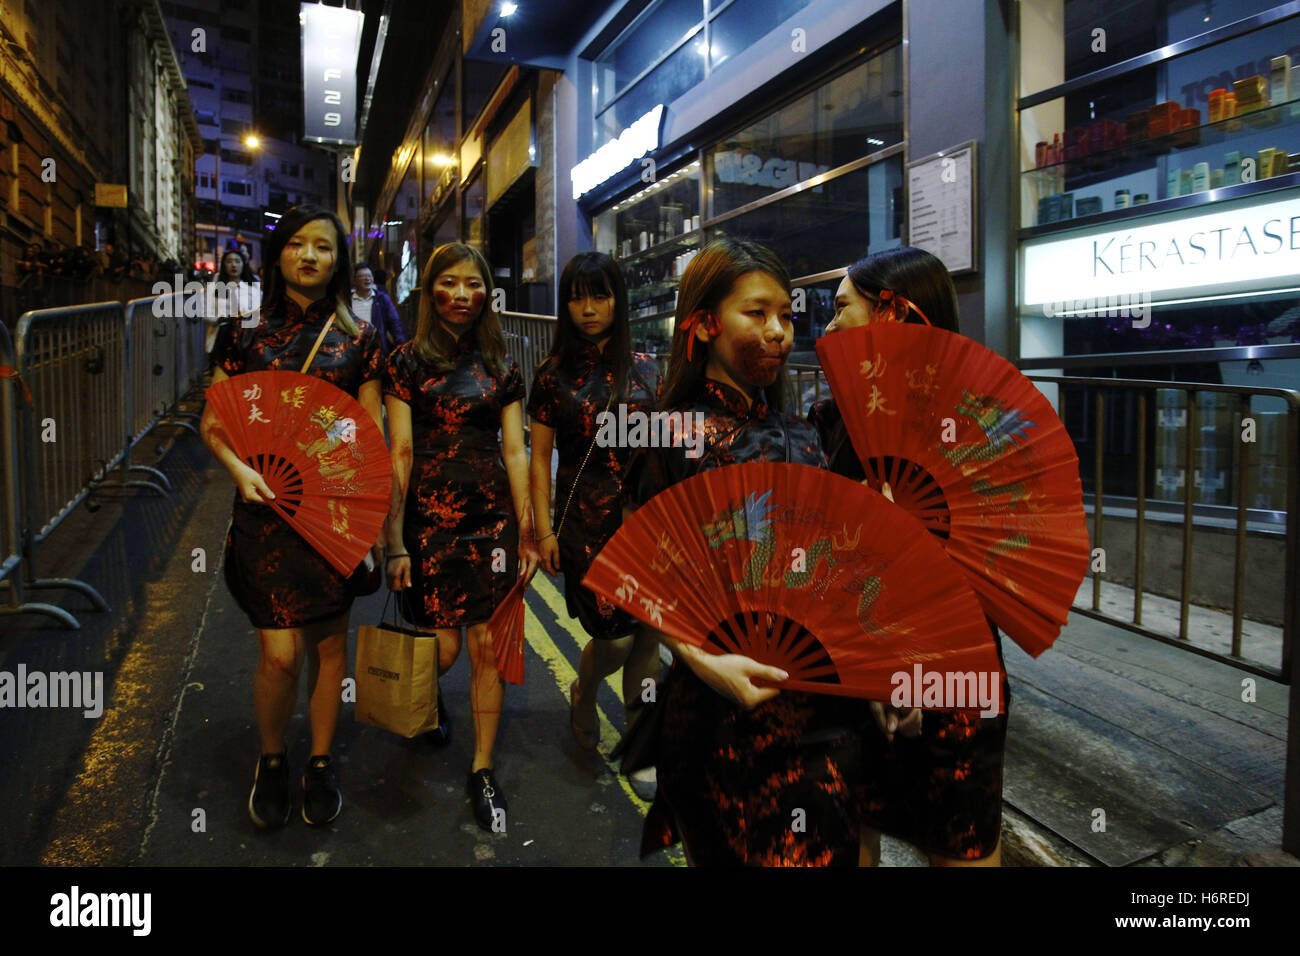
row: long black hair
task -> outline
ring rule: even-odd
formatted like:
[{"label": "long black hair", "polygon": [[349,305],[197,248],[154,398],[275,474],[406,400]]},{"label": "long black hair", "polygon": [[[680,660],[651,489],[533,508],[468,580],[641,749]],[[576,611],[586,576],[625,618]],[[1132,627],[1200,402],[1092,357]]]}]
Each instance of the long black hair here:
[{"label": "long black hair", "polygon": [[607,295],[613,299],[613,319],[603,353],[614,374],[614,391],[611,401],[617,401],[623,396],[629,373],[633,365],[627,287],[620,267],[611,256],[600,252],[585,252],[574,256],[564,268],[558,285],[556,330],[550,354],[560,374],[572,379],[576,358],[585,343],[574,322],[568,308],[570,300],[591,295]]},{"label": "long black hair", "polygon": [[[716,314],[722,301],[729,295],[739,277],[752,272],[762,272],[772,276],[789,295],[793,289],[787,268],[775,252],[757,243],[721,237],[708,243],[691,259],[680,282],[671,350],[660,403],[660,410],[670,410],[693,399],[704,381],[710,346],[700,341],[694,342],[692,358],[687,359],[687,345],[694,332],[688,318],[700,310]],[[788,377],[783,366],[775,383],[765,390],[768,406],[778,411],[793,407],[793,396]]]},{"label": "long black hair", "polygon": [[329,220],[335,234],[334,268],[323,296],[334,304],[336,325],[353,339],[359,334],[359,328],[350,310],[351,294],[351,271],[347,264],[348,247],[346,230],[337,216],[325,208],[312,204],[300,204],[285,211],[270,236],[263,244],[263,308],[272,313],[283,305],[286,294],[286,284],[280,271],[279,260],[284,248],[296,233],[308,223],[320,219]]},{"label": "long black hair", "polygon": [[[956,290],[946,266],[931,253],[912,247],[902,247],[875,254],[859,260],[847,269],[848,278],[860,294],[870,299],[878,299],[881,290],[888,289],[908,299],[921,309],[934,327],[960,333]],[[923,324],[923,320],[910,308],[906,314],[905,322]]]}]

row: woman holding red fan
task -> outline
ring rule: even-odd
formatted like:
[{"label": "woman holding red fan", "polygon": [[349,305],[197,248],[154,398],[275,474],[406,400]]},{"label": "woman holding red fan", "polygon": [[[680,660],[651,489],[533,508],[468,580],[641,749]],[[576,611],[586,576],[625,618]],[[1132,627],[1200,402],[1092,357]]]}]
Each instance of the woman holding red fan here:
[{"label": "woman holding red fan", "polygon": [[[522,428],[525,390],[520,369],[506,351],[500,322],[492,306],[491,270],[481,254],[472,247],[455,241],[436,248],[423,271],[416,335],[390,353],[384,387],[393,459],[400,500],[389,524],[388,581],[393,590],[410,589],[406,610],[418,626],[439,638],[439,674],[450,668],[460,652],[464,627],[471,658],[471,707],[475,724],[475,751],[467,785],[479,826],[490,832],[508,807],[492,771],[492,756],[505,692],[486,625],[520,573],[531,575],[539,562],[534,544],[527,457]],[[434,734],[435,743],[446,744],[450,724],[439,693],[439,728]]]},{"label": "woman holding red fan", "polygon": [[[642,855],[681,839],[692,865],[857,865],[859,854],[857,811],[851,782],[858,777],[860,701],[778,689],[755,681],[786,680],[787,673],[739,654],[714,654],[659,634],[674,652],[674,667],[656,705],[664,708],[657,760],[659,788],[643,832]],[[634,456],[626,484],[630,500],[641,505],[667,487],[704,470],[745,462],[782,461],[822,468],[827,464],[816,430],[786,410],[793,404],[782,368],[792,346],[791,284],[785,267],[772,252],[757,244],[721,239],[709,244],[691,261],[681,281],[669,364],[660,409],[682,412],[688,430],[703,422],[702,434],[684,434],[677,447],[648,448]],[[689,457],[687,448],[702,449],[700,457]]]},{"label": "woman holding red fan", "polygon": [[[538,366],[527,410],[531,418],[531,462],[532,490],[542,568],[551,574],[564,572],[566,607],[593,639],[583,648],[577,679],[570,689],[572,734],[585,749],[594,750],[598,739],[596,693],[600,681],[622,667],[624,700],[629,722],[640,704],[644,679],[658,676],[658,643],[634,618],[580,584],[593,559],[622,523],[623,499],[622,477],[629,457],[626,447],[597,447],[598,418],[605,412],[617,416],[620,404],[629,412],[652,412],[659,388],[659,371],[653,356],[632,352],[626,287],[618,264],[606,253],[586,252],[572,258],[564,269],[559,284],[559,316],[552,353]],[[559,447],[554,517],[550,520],[552,447]]]},{"label": "woman holding red fan", "polygon": [[[873,866],[879,861],[881,830],[911,842],[928,854],[932,865],[1000,865],[1001,795],[1007,712],[985,719],[970,711],[899,710],[872,702],[873,724],[864,728],[864,763],[872,769],[864,799],[863,859]],[[826,329],[827,334],[875,322],[892,321],[924,324],[958,333],[957,295],[946,266],[930,253],[909,246],[867,257],[850,266],[837,291],[835,316]],[[848,436],[834,398],[815,403],[807,416],[819,432],[834,472],[861,481],[867,476]],[[1009,708],[1010,696],[1004,672],[1001,698]],[[1001,642],[991,621],[1001,663]]]},{"label": "woman holding red fan", "polygon": [[[249,801],[250,816],[258,827],[283,827],[293,811],[284,736],[296,702],[299,675],[306,660],[310,694],[311,756],[303,777],[302,816],[310,824],[325,824],[337,817],[342,803],[330,754],[341,703],[349,610],[364,570],[359,567],[353,581],[340,574],[267,503],[274,497],[262,476],[235,453],[210,405],[201,421],[204,441],[229,473],[238,490],[227,543],[223,574],[234,598],[258,632],[261,650],[253,685],[262,751]],[[322,378],[356,398],[381,430],[381,362],[378,339],[372,327],[359,328],[349,311],[350,289],[346,262],[346,232],[337,217],[323,208],[302,204],[285,212],[264,245],[266,272],[260,323],[248,330],[235,321],[222,326],[212,352],[214,384],[242,373],[272,369],[299,370],[312,355],[307,374]]]}]

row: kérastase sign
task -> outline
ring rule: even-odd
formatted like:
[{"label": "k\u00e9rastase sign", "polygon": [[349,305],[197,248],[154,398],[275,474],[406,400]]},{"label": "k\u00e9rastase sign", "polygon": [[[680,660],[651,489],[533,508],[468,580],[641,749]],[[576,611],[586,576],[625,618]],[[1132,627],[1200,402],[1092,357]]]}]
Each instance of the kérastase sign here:
[{"label": "k\u00e9rastase sign", "polygon": [[647,153],[658,148],[660,140],[660,129],[664,108],[662,104],[656,106],[625,129],[619,137],[603,146],[572,169],[573,198],[576,200],[626,168]]},{"label": "k\u00e9rastase sign", "polygon": [[1135,222],[1110,224],[1024,243],[1022,307],[1029,308],[1049,302],[1147,294],[1153,302],[1187,296],[1260,290],[1300,284],[1300,196],[1291,190],[1280,198],[1275,194],[1239,200],[1213,207],[1174,212]]}]

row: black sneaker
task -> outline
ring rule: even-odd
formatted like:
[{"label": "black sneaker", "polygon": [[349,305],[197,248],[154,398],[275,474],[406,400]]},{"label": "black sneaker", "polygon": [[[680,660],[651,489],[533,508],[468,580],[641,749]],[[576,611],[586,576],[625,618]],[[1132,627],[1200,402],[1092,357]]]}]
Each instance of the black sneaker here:
[{"label": "black sneaker", "polygon": [[451,740],[452,719],[445,705],[443,695],[439,686],[437,697],[438,727],[426,733],[425,737],[433,746],[441,748],[448,746]]},{"label": "black sneaker", "polygon": [[248,805],[251,819],[258,828],[271,829],[282,827],[288,822],[292,808],[289,772],[285,753],[262,755],[255,771],[255,778]]},{"label": "black sneaker", "polygon": [[481,829],[490,832],[505,833],[507,803],[490,769],[485,768],[473,772],[469,775],[467,787],[474,809],[475,818]]},{"label": "black sneaker", "polygon": [[303,795],[302,814],[304,821],[310,825],[325,825],[334,820],[341,810],[342,800],[331,758],[326,755],[311,757],[303,776],[302,781]]}]

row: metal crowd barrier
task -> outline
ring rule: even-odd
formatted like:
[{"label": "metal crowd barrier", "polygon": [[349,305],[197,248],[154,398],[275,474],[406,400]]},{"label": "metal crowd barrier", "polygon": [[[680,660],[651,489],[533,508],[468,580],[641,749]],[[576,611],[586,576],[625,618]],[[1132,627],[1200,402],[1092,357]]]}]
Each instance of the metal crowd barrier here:
[{"label": "metal crowd barrier", "polygon": [[530,394],[536,368],[548,355],[553,343],[556,320],[555,316],[505,311],[501,313],[501,323],[506,342],[506,350],[518,363],[523,374],[526,389]]},{"label": "metal crowd barrier", "polygon": [[25,601],[25,590],[64,588],[84,593],[97,611],[109,608],[95,588],[76,579],[39,577],[36,568],[36,545],[43,541],[73,509],[99,487],[135,487],[166,494],[172,485],[159,469],[131,462],[132,449],[158,424],[174,424],[197,433],[198,413],[182,410],[182,402],[203,383],[206,367],[203,318],[184,316],[183,297],[174,293],[122,303],[110,302],[26,312],[18,321],[15,349],[6,331],[0,341],[0,369],[11,368],[14,373],[0,373],[0,464],[4,464],[0,503],[0,583],[8,584],[8,603],[0,606],[0,614],[35,613],[50,615],[73,629],[80,626],[75,616],[54,605]]}]

